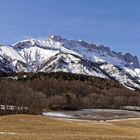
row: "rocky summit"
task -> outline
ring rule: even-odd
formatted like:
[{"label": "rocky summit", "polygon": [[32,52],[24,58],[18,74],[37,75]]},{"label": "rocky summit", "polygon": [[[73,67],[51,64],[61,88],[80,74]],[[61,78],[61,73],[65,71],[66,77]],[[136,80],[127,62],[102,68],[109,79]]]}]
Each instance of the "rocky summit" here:
[{"label": "rocky summit", "polygon": [[0,71],[3,72],[56,72],[60,71],[78,74],[81,74],[93,76],[109,79],[113,79],[124,85],[126,87],[132,90],[136,89],[140,89],[140,65],[137,56],[134,56],[129,53],[123,54],[120,52],[114,52],[108,47],[101,45],[98,46],[94,44],[79,40],[69,40],[64,38],[60,36],[53,35],[45,39],[40,40],[34,39],[29,39],[20,41],[12,45],[7,46],[3,45],[0,45]]}]

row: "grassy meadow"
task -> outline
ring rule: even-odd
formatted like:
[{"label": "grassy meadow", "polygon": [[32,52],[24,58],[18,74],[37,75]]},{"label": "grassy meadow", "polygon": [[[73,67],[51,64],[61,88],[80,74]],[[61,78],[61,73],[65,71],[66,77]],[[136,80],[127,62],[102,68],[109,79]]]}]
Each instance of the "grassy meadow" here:
[{"label": "grassy meadow", "polygon": [[126,120],[113,121],[109,122],[104,122],[77,120],[66,120],[50,118],[43,116],[23,115],[12,115],[10,116],[1,116],[0,119],[0,140],[140,140],[140,119]]}]

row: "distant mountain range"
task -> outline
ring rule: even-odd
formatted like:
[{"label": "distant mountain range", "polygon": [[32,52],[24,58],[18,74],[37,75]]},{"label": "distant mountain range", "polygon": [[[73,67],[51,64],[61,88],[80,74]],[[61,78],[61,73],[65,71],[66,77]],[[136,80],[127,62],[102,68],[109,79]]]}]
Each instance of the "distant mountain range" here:
[{"label": "distant mountain range", "polygon": [[3,72],[56,72],[60,71],[94,76],[102,78],[115,79],[128,88],[133,89],[140,89],[140,65],[137,56],[134,56],[129,53],[123,54],[120,52],[118,53],[111,50],[107,47],[100,45],[98,46],[94,44],[85,42],[85,41],[70,40],[54,35],[42,40],[32,39],[23,40],[16,43],[12,45],[7,46],[3,45],[0,45],[0,71]]}]

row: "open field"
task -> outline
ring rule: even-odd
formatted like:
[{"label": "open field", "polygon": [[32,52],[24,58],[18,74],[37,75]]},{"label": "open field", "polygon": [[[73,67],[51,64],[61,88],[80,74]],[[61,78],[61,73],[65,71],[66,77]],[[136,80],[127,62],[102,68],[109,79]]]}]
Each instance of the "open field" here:
[{"label": "open field", "polygon": [[4,116],[0,117],[0,140],[140,140],[140,119],[124,120],[112,121],[102,122],[83,120],[71,120],[50,118],[43,116],[21,115],[13,115],[9,116]]}]

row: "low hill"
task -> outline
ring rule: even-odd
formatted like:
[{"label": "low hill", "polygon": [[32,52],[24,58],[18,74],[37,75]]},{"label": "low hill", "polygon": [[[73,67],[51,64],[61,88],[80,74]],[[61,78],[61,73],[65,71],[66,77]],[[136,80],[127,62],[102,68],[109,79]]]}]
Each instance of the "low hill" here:
[{"label": "low hill", "polygon": [[125,106],[140,106],[140,91],[138,90],[133,91],[126,88],[117,82],[118,81],[108,79],[104,79],[96,77],[82,75],[67,73],[60,72],[56,73],[26,73],[0,74],[5,77],[1,77],[0,82],[0,115],[11,114],[18,114],[16,113],[25,114],[41,114],[43,110],[49,109],[56,110],[71,110],[99,108],[107,108],[120,109]]}]

